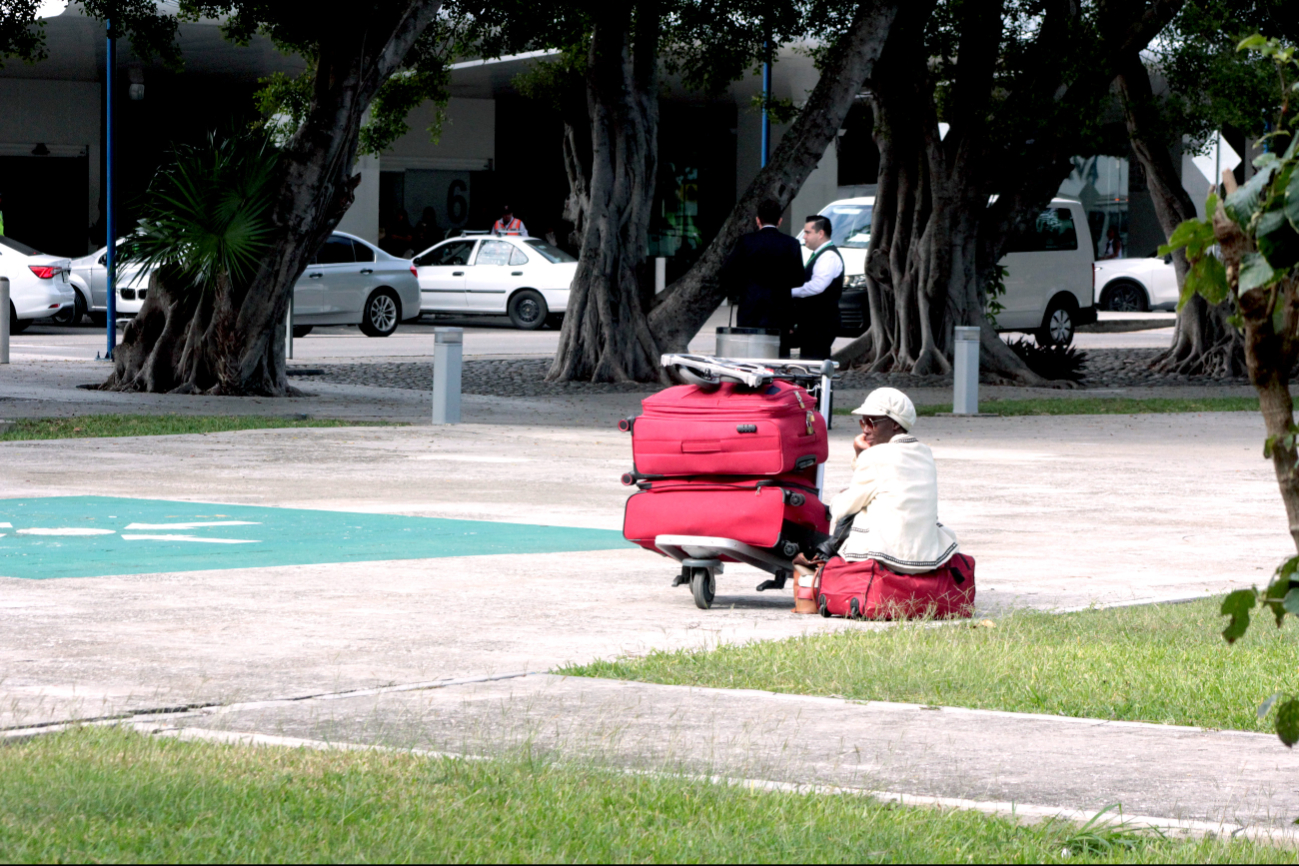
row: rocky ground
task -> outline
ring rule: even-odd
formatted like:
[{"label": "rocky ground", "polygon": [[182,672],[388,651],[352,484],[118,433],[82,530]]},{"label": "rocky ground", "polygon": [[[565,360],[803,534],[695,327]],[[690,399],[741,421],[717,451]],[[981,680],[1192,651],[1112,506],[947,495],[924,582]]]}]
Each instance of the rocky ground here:
[{"label": "rocky ground", "polygon": [[[550,384],[543,381],[550,364],[549,358],[470,360],[463,365],[462,393],[506,397],[534,397],[558,394],[647,393],[657,390],[658,386],[636,383],[611,384],[575,383]],[[1208,385],[1248,385],[1245,379],[1224,379],[1156,373],[1149,368],[1161,349],[1096,349],[1086,352],[1084,387],[1091,388]],[[294,370],[298,382],[317,381],[426,391],[432,388],[432,364],[427,362],[391,362],[383,363],[326,364]],[[918,376],[906,374],[869,374],[862,371],[848,370],[836,385],[837,389],[864,390],[883,385],[911,388],[951,387],[951,376]]]}]

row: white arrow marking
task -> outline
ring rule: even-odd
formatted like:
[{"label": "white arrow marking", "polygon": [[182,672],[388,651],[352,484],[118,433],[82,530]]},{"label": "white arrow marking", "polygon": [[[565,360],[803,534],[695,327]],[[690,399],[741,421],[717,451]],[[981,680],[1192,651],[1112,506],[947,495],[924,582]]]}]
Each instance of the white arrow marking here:
[{"label": "white arrow marking", "polygon": [[183,535],[163,534],[159,535],[147,534],[143,535],[133,534],[123,534],[122,539],[127,540],[157,540],[228,544],[261,543],[257,540],[214,538],[208,538],[189,535]]},{"label": "white arrow marking", "polygon": [[12,528],[12,524],[7,522],[0,522],[0,528]]},{"label": "white arrow marking", "polygon": [[18,529],[17,534],[45,536],[86,536],[114,534],[115,530],[78,527],[64,527],[62,528],[38,528]]},{"label": "white arrow marking", "polygon": [[185,530],[206,527],[235,526],[248,525],[261,525],[257,522],[239,521],[216,521],[214,522],[193,522],[160,524],[132,523],[127,526],[125,530],[166,530],[170,529]]}]

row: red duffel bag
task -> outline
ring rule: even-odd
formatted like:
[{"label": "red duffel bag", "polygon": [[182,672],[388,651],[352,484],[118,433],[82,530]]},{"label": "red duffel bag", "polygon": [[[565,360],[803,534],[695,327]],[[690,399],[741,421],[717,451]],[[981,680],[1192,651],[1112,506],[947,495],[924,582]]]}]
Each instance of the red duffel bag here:
[{"label": "red duffel bag", "polygon": [[975,562],[971,556],[956,554],[947,564],[934,571],[917,574],[898,573],[873,560],[848,561],[836,556],[822,570],[816,591],[816,599],[821,615],[883,620],[930,617],[937,619],[972,617],[975,598]]},{"label": "red duffel bag", "polygon": [[694,385],[671,386],[643,400],[643,415],[620,423],[620,427],[631,430],[635,471],[645,476],[692,476],[696,475],[779,476],[806,470],[826,461],[828,454],[826,425],[812,397],[800,386],[778,380],[755,390],[730,382],[708,390]]},{"label": "red duffel bag", "polygon": [[828,531],[827,509],[812,489],[789,479],[676,479],[641,482],[641,490],[627,499],[624,517],[624,538],[654,551],[654,539],[660,535],[685,535],[723,537],[761,548],[775,548],[788,540],[798,544],[809,529],[822,534]]}]

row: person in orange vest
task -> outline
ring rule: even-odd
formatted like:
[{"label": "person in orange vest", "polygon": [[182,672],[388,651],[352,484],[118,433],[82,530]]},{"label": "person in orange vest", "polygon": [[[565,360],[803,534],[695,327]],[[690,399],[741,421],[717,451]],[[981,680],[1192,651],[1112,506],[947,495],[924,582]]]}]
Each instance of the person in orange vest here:
[{"label": "person in orange vest", "polygon": [[512,208],[509,204],[502,206],[502,217],[494,223],[492,230],[493,236],[512,236],[524,238],[529,237],[526,228],[520,219],[513,216]]}]

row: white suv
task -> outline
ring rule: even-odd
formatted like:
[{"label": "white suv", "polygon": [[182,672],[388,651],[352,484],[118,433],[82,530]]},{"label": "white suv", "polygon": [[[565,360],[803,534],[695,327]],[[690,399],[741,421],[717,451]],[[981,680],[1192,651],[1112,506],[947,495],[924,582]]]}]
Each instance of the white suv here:
[{"label": "white suv", "polygon": [[[1003,308],[996,317],[999,330],[1031,332],[1040,344],[1069,345],[1077,326],[1097,321],[1093,298],[1093,247],[1086,215],[1079,201],[1057,197],[1038,217],[1028,233],[1013,241],[1001,263],[1007,270],[1004,295],[997,299]],[[844,292],[840,304],[842,334],[852,337],[861,334],[869,325],[865,275],[865,258],[869,243],[873,196],[834,201],[820,212],[832,222],[834,240],[845,262]]]}]

